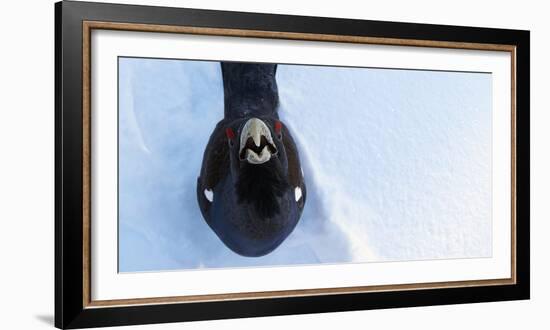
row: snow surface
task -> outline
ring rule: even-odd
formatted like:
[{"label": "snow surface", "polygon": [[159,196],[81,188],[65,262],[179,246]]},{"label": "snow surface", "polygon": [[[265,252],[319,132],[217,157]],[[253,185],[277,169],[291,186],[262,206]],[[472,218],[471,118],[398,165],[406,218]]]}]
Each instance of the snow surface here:
[{"label": "snow surface", "polygon": [[153,271],[198,268],[255,266],[485,257],[491,256],[491,74],[472,73],[279,65],[277,75],[281,104],[280,115],[298,143],[308,192],[304,213],[296,229],[278,249],[266,256],[258,258],[241,257],[225,247],[203,220],[197,204],[195,186],[207,140],[215,125],[223,116],[223,92],[219,63],[198,61],[119,58],[119,271]]}]

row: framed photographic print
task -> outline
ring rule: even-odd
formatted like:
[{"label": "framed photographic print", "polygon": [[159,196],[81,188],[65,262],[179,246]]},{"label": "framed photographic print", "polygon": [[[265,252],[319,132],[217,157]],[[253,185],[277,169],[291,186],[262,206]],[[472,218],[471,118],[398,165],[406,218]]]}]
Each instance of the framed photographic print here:
[{"label": "framed photographic print", "polygon": [[63,1],[56,4],[56,296],[55,325],[60,328],[72,328],[168,322],[523,299],[529,299],[529,31],[371,21]]}]

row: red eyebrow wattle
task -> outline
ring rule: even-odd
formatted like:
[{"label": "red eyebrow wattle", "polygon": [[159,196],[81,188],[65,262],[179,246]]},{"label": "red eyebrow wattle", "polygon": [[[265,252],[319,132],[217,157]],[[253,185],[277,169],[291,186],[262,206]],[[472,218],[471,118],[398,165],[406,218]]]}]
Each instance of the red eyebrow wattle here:
[{"label": "red eyebrow wattle", "polygon": [[277,134],[280,133],[280,132],[282,128],[282,123],[280,121],[276,121],[274,127],[275,131]]},{"label": "red eyebrow wattle", "polygon": [[234,130],[233,132],[232,128],[226,128],[226,134],[227,138],[232,139],[236,138],[235,137]]}]

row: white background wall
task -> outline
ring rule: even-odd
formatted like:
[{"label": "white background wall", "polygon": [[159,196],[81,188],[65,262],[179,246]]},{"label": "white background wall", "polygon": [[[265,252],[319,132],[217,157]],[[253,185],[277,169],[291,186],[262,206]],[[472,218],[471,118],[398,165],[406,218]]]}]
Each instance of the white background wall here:
[{"label": "white background wall", "polygon": [[[550,301],[550,246],[549,242],[550,184],[548,145],[550,138],[550,107],[547,89],[550,72],[548,38],[550,30],[544,1],[467,0],[455,1],[376,1],[376,5],[368,5],[367,1],[346,0],[321,2],[288,0],[266,1],[216,0],[188,1],[151,1],[146,3],[188,7],[383,20],[525,29],[531,30],[531,97],[531,141],[532,269],[532,299],[528,301],[429,307],[327,314],[200,322],[180,324],[144,326],[143,329],[245,329],[350,328],[359,329],[370,328],[475,329],[479,328],[516,329],[523,326],[532,329],[549,327],[546,315]],[[54,165],[54,97],[53,0],[5,1],[0,11],[0,147],[2,156],[0,162],[0,329],[44,329],[53,327],[54,233]]]}]

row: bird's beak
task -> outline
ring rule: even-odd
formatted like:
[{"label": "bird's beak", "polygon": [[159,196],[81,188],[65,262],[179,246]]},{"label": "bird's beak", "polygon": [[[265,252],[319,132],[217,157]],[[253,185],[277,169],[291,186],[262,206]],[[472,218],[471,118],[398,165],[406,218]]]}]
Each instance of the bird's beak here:
[{"label": "bird's beak", "polygon": [[271,133],[268,127],[262,120],[255,118],[250,118],[245,124],[241,132],[240,139],[240,144],[239,155],[241,160],[245,160],[251,164],[261,164],[270,160],[272,156],[276,154],[277,152]]}]

